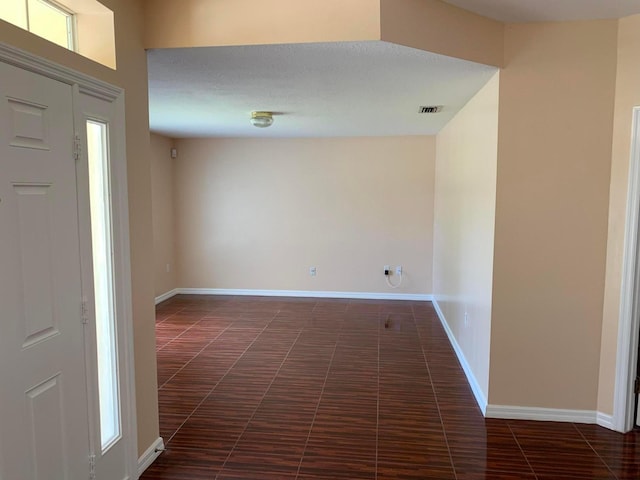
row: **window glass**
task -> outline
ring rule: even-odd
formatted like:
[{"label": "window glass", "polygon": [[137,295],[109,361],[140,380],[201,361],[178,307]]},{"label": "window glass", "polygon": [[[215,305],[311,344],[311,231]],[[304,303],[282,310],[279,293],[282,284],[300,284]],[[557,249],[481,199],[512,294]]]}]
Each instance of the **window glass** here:
[{"label": "window glass", "polygon": [[25,0],[0,0],[0,19],[1,19],[24,29],[28,29],[27,20],[27,13]]},{"label": "window glass", "polygon": [[120,403],[118,381],[117,338],[113,279],[111,213],[110,206],[108,128],[107,124],[90,120],[87,123],[87,136],[89,171],[89,183],[93,265],[98,377],[101,445],[103,452],[119,439],[121,435]]},{"label": "window glass", "polygon": [[74,50],[74,43],[73,39],[74,31],[73,25],[74,21],[74,17],[72,13],[53,3],[46,0],[28,0],[28,19],[29,31],[50,41],[70,50]]}]

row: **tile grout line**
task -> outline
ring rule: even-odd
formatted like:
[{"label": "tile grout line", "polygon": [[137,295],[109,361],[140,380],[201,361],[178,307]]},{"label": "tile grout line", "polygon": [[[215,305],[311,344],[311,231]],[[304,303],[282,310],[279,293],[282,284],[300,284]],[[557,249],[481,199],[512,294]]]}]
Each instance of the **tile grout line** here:
[{"label": "tile grout line", "polygon": [[530,462],[515,433],[511,427],[511,426],[508,421],[507,424],[507,428],[508,428],[525,460],[536,480],[538,479],[537,473],[536,472]]},{"label": "tile grout line", "polygon": [[415,311],[412,304],[412,314],[414,323],[416,326],[417,335],[420,342],[420,348],[427,370],[429,376],[429,380],[434,396],[435,403],[443,432],[445,443],[454,475],[455,480],[458,479],[456,468],[453,460],[445,426],[442,417],[437,393],[436,393],[429,365],[422,341],[422,336],[418,327],[415,316]]},{"label": "tile grout line", "polygon": [[[304,328],[298,332],[296,337],[279,366],[263,395],[260,401],[252,413],[234,445],[229,452],[219,471],[214,478],[217,478],[224,469],[227,462],[232,455],[255,415],[282,368],[300,337]],[[266,329],[280,313],[279,309],[272,319],[265,328]],[[256,339],[260,337],[264,331],[264,329]]]},{"label": "tile grout line", "polygon": [[[186,333],[205,319],[205,317],[200,317],[197,322],[192,325],[191,325],[185,329],[162,346],[161,347],[156,349],[156,353],[160,352],[169,345],[180,338]],[[200,354],[200,352],[197,353]]]},{"label": "tile grout line", "polygon": [[[203,314],[197,321],[179,334],[170,339],[167,343],[158,348],[156,346],[156,354],[162,350],[175,340],[176,340],[186,333],[188,331],[200,323],[207,318],[215,318],[206,315],[208,314]],[[166,318],[159,322],[156,322],[155,326],[154,331],[157,332],[157,326],[161,325],[171,318],[178,315],[182,313],[189,313],[186,310],[187,307],[182,307],[182,308],[171,314]]]},{"label": "tile grout line", "polygon": [[299,477],[301,468],[311,435],[317,416],[320,406],[326,385],[336,352],[341,331],[342,331],[343,323],[341,323],[339,331],[335,341],[334,346],[325,377],[322,388],[320,392],[318,397],[318,401],[309,430],[304,446],[296,474],[296,479]]},{"label": "tile grout line", "polygon": [[578,428],[575,423],[572,423],[573,427],[577,430],[579,434],[585,442],[586,442],[596,455],[603,463],[611,473],[614,477],[616,479],[618,479],[618,476],[613,471],[609,465],[602,457],[585,436]]},{"label": "tile grout line", "polygon": [[245,349],[237,358],[230,367],[226,370],[224,374],[208,392],[202,400],[195,406],[193,410],[174,432],[166,443],[168,444],[189,419],[193,416],[196,410],[202,405],[229,373],[238,362],[255,342],[259,336],[260,336],[275,317],[276,313],[269,323],[266,325],[256,337]]},{"label": "tile grout line", "polygon": [[[207,348],[214,342],[224,333],[230,328],[231,324],[226,327],[214,338],[201,349],[187,362],[161,385],[158,387],[158,391],[163,388],[177,375],[182,371],[190,364]],[[196,325],[193,325],[191,328]]]},{"label": "tile grout line", "polygon": [[[173,317],[184,311],[184,307],[170,315],[161,321],[155,323],[154,331],[157,335],[157,326],[164,324],[168,320]],[[186,330],[178,335],[173,337],[165,344],[158,348],[157,345],[157,338],[156,341],[156,354],[164,348],[170,343],[183,334]],[[200,319],[195,323],[198,323],[202,320]],[[192,324],[187,330],[194,326]]]},{"label": "tile grout line", "polygon": [[[169,345],[176,340],[180,338],[190,330],[205,320],[209,318],[213,318],[215,317],[210,317],[205,314],[201,317],[193,324],[184,330],[179,334],[175,336],[164,345],[156,349],[156,353],[161,351]],[[164,323],[168,318],[161,322],[159,323]],[[225,331],[227,327],[226,326]]]},{"label": "tile grout line", "polygon": [[[159,322],[156,321],[155,325],[156,327],[159,325],[160,325],[170,318],[174,316],[183,311],[184,311],[185,307],[181,307],[181,308],[170,314],[165,318]],[[157,316],[157,305],[155,309],[156,311],[156,318]]]}]

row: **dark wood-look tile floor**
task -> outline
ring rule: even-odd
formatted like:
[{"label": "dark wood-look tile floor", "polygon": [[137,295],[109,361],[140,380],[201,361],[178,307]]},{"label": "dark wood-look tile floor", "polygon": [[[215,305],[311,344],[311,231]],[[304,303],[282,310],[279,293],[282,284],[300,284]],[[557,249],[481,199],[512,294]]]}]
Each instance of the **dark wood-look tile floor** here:
[{"label": "dark wood-look tile floor", "polygon": [[430,303],[344,300],[183,296],[162,303],[157,309],[157,351],[161,434],[167,449],[143,475],[144,480],[269,479],[485,480],[640,479],[640,433],[621,435],[593,425],[484,419],[481,415],[454,353]]}]

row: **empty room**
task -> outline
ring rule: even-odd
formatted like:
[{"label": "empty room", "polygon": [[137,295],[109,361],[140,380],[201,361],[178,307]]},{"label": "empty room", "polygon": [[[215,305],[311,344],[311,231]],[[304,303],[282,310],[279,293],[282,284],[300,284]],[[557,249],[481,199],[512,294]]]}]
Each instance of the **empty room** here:
[{"label": "empty room", "polygon": [[5,0],[0,7],[0,90],[1,94],[0,247],[3,316],[0,333],[0,479],[176,480],[181,479],[540,479],[640,479],[639,395],[640,279],[640,3],[636,0],[348,0],[232,0]]}]

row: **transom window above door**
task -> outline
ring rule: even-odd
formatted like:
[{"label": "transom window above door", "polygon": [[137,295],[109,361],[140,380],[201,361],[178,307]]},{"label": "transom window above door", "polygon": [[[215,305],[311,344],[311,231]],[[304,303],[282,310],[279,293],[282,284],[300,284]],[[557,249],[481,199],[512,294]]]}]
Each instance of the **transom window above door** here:
[{"label": "transom window above door", "polygon": [[112,11],[96,0],[1,0],[0,5],[0,19],[17,26],[51,42],[111,68],[116,69],[114,19]]}]

